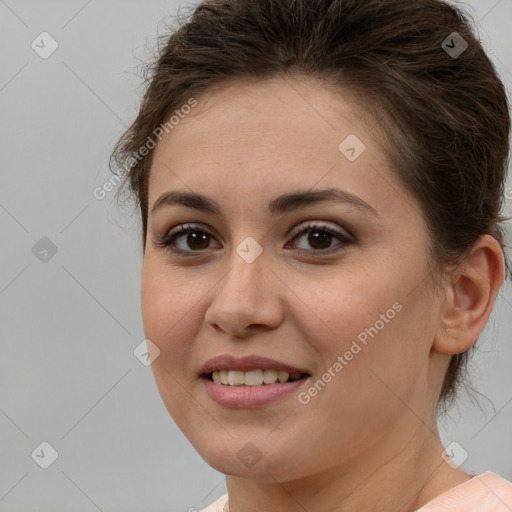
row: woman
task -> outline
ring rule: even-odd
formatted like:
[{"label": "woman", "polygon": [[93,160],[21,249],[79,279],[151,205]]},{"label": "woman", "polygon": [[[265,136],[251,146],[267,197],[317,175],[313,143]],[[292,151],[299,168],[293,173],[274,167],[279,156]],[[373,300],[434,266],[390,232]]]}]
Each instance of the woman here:
[{"label": "woman", "polygon": [[469,354],[486,323],[509,266],[504,256],[500,214],[509,146],[510,119],[504,87],[463,13],[442,0],[214,0],[201,3],[170,37],[160,52],[136,120],[114,148],[113,161],[123,171],[140,208],[143,229],[142,316],[154,374],[165,408],[207,463],[227,476],[227,493],[204,512],[309,511],[511,511],[512,484],[492,471],[472,476],[460,468],[467,452],[456,442],[446,449],[440,441],[436,418],[455,398]]}]

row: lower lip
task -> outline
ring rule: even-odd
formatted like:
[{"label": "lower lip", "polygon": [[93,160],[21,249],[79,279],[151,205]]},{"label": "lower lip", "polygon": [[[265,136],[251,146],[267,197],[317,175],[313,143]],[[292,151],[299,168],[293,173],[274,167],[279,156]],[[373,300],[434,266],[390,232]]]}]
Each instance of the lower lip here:
[{"label": "lower lip", "polygon": [[238,409],[251,409],[264,407],[274,402],[284,398],[295,392],[306,383],[309,377],[304,378],[289,382],[283,383],[266,384],[259,386],[230,386],[221,384],[214,382],[206,377],[201,377],[207,393],[212,400],[224,407]]}]

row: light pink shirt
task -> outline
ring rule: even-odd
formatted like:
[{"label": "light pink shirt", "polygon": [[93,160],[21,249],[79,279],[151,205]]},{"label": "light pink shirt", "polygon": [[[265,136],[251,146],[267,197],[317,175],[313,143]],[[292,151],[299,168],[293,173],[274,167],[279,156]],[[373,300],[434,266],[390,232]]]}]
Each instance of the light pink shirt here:
[{"label": "light pink shirt", "polygon": [[[450,489],[429,502],[415,512],[512,512],[512,483],[493,472],[488,472],[475,476],[470,480]],[[200,512],[223,512],[223,508],[227,500],[227,494],[225,494]]]}]

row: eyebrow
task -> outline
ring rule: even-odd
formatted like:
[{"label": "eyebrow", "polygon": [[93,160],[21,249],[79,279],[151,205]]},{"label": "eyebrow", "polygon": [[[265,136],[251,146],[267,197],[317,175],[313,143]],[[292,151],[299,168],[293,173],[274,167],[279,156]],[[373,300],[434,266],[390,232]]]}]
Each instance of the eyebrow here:
[{"label": "eyebrow", "polygon": [[[273,199],[268,204],[268,210],[275,215],[293,211],[322,202],[331,201],[346,203],[375,216],[379,217],[378,213],[372,206],[356,195],[340,189],[330,188],[314,191],[297,191],[292,193],[284,194]],[[164,206],[175,205],[179,205],[217,215],[222,216],[222,210],[219,204],[212,199],[202,194],[176,191],[169,191],[162,194],[155,202],[151,210],[151,214],[154,214]]]}]

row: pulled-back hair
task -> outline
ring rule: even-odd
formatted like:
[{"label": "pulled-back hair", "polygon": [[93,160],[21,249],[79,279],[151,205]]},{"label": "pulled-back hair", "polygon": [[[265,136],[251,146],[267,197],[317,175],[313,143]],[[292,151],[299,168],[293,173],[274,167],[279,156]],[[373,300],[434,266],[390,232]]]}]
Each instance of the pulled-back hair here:
[{"label": "pulled-back hair", "polygon": [[[500,223],[507,219],[501,216],[509,151],[510,113],[504,86],[473,30],[471,14],[442,0],[207,0],[196,6],[165,39],[157,58],[146,69],[147,86],[137,118],[118,141],[111,155],[110,168],[114,172],[121,170],[140,210],[143,233],[143,248],[146,242],[148,211],[148,185],[153,149],[140,152],[149,139],[160,138],[162,124],[168,132],[170,116],[179,114],[193,96],[233,80],[260,80],[279,76],[288,77],[296,73],[314,78],[337,90],[353,92],[372,119],[381,137],[382,147],[398,179],[419,202],[428,228],[430,249],[429,262],[437,271],[454,266],[464,260],[480,236],[490,233],[504,248],[504,237]],[[470,351],[452,356],[439,398],[439,405],[453,402],[466,371]],[[505,254],[507,277],[512,274]]]}]

